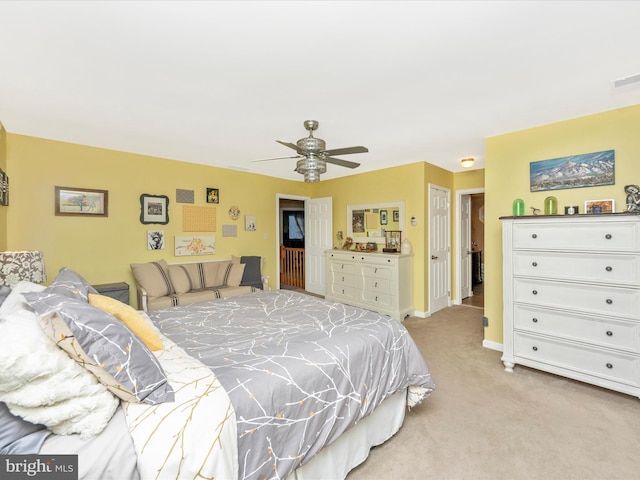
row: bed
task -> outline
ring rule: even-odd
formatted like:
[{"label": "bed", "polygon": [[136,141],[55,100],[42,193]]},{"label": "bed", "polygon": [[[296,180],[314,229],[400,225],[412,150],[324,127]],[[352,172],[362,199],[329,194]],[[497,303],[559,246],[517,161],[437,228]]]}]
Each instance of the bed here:
[{"label": "bed", "polygon": [[[156,335],[162,346],[143,358],[162,370],[166,383],[155,379],[143,398],[117,398],[107,425],[97,434],[51,434],[49,429],[42,429],[37,454],[46,455],[78,453],[79,479],[152,479],[195,478],[240,479],[284,478],[299,480],[315,478],[344,478],[351,469],[366,459],[370,448],[387,440],[401,427],[407,408],[424,400],[434,388],[429,370],[411,337],[399,322],[373,312],[290,291],[266,291],[150,312],[134,312],[144,323],[146,333],[134,334],[140,326],[132,327],[128,353],[132,357],[148,335]],[[65,268],[49,288],[23,282],[20,287],[31,311],[50,339],[80,342],[71,346],[57,345],[71,353],[87,348],[79,331],[60,332],[71,324],[60,320],[67,315],[68,303],[84,312],[74,320],[86,328],[93,313],[86,299],[92,297],[91,287],[78,275]],[[120,371],[112,375],[109,392],[123,395]],[[61,301],[58,293],[70,284],[80,298]],[[6,328],[7,308],[14,306],[0,305],[0,328]],[[108,382],[94,371],[99,384]],[[80,363],[86,369],[90,355]],[[0,401],[7,398],[0,390]]]}]

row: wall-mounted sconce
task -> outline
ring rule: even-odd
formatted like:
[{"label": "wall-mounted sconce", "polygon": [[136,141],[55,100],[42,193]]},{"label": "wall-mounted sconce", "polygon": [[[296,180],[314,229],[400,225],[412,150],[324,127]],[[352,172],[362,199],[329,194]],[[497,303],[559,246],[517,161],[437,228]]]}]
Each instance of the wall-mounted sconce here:
[{"label": "wall-mounted sconce", "polygon": [[473,157],[467,157],[462,159],[461,160],[461,166],[464,168],[469,168],[473,166],[475,162],[475,158]]},{"label": "wall-mounted sconce", "polygon": [[416,217],[414,216],[413,215],[410,219],[410,222],[412,226],[416,226],[418,222]]}]

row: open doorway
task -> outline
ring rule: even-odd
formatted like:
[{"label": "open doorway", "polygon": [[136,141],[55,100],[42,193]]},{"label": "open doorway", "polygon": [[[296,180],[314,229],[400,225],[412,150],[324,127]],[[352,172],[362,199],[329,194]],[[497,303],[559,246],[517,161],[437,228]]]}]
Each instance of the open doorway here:
[{"label": "open doorway", "polygon": [[303,200],[295,199],[279,198],[279,237],[278,241],[279,259],[279,283],[281,289],[305,290],[305,206]]},{"label": "open doorway", "polygon": [[479,308],[484,308],[484,189],[478,189],[462,190],[457,192],[457,255],[456,262],[457,268],[456,303]]}]

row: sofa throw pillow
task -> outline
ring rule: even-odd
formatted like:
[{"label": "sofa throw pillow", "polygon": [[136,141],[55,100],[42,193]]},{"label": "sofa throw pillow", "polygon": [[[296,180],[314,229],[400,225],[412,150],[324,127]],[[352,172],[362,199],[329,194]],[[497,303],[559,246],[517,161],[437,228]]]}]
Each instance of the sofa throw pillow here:
[{"label": "sofa throw pillow", "polygon": [[165,260],[158,260],[160,261],[140,264],[129,264],[137,283],[147,292],[149,297],[154,298],[169,295],[175,293],[174,288],[171,282],[169,274],[169,267]]},{"label": "sofa throw pillow", "polygon": [[[25,293],[25,297],[35,311],[43,317],[43,322],[52,324],[47,330],[60,340],[65,340],[70,333],[77,342],[78,347],[94,366],[99,366],[118,382],[117,387],[107,381],[105,385],[116,396],[122,397],[124,391],[133,396],[139,402],[155,404],[174,400],[174,393],[159,362],[154,355],[138,337],[125,325],[113,316],[87,303],[45,290],[39,293]],[[56,326],[60,327],[60,322],[54,325],[56,315],[62,318],[68,328],[67,332],[54,331]],[[77,355],[73,349],[70,354],[75,361],[86,362],[85,357]]]},{"label": "sofa throw pillow", "polygon": [[66,267],[59,269],[59,273],[48,288],[48,291],[86,302],[88,302],[88,293],[96,294],[98,293],[93,286],[75,271]]},{"label": "sofa throw pillow", "polygon": [[175,292],[177,294],[187,293],[192,290],[201,288],[200,286],[196,286],[192,280],[192,276],[191,276],[187,265],[169,265],[169,276]]},{"label": "sofa throw pillow", "polygon": [[110,297],[96,294],[89,294],[89,304],[94,306],[112,315],[121,321],[141,339],[150,350],[155,351],[163,349],[162,341],[157,333],[149,323],[142,317],[140,313],[130,306]]},{"label": "sofa throw pillow", "polygon": [[251,286],[259,289],[263,289],[263,286],[261,274],[261,267],[262,257],[258,256],[241,256],[241,264],[246,265],[240,285],[245,286]]},{"label": "sofa throw pillow", "polygon": [[241,282],[245,268],[245,264],[240,264],[228,263],[222,285],[227,286],[240,286]]},{"label": "sofa throw pillow", "polygon": [[0,315],[0,401],[4,402],[13,414],[32,424],[43,424],[54,433],[63,435],[77,433],[84,438],[100,433],[106,426],[117,408],[118,400],[89,372],[81,367],[51,341],[40,327],[38,317],[28,305],[23,295],[27,292],[42,292],[44,286],[27,282],[19,282],[4,303]]}]

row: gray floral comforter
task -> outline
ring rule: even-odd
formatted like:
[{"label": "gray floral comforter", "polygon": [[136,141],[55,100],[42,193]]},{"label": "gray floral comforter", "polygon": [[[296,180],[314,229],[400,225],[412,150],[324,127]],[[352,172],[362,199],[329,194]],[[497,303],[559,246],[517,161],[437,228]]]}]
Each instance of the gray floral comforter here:
[{"label": "gray floral comforter", "polygon": [[377,313],[285,290],[262,292],[150,312],[149,316],[162,332],[187,352],[210,368],[227,391],[236,412],[238,436],[239,479],[284,478],[372,411],[385,399],[401,389],[410,388],[410,403],[416,403],[427,397],[434,388],[429,370],[408,332],[399,322]]}]

